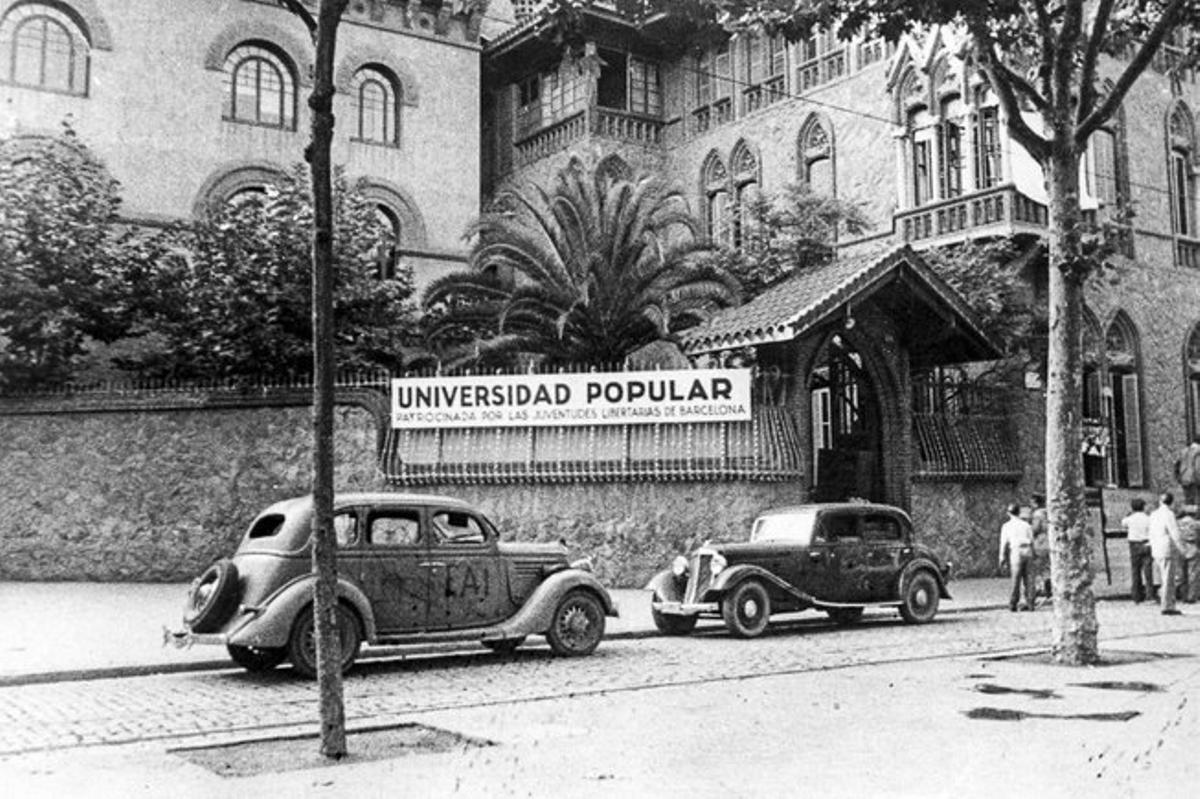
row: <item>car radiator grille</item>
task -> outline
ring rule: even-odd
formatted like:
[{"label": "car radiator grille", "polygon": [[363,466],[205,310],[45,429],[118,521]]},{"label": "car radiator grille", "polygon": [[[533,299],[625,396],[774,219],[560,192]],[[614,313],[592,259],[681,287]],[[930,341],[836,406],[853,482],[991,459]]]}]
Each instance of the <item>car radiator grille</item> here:
[{"label": "car radiator grille", "polygon": [[694,603],[700,601],[710,584],[711,573],[710,569],[711,555],[704,554],[693,557],[690,564],[687,587],[684,596],[684,603]]}]

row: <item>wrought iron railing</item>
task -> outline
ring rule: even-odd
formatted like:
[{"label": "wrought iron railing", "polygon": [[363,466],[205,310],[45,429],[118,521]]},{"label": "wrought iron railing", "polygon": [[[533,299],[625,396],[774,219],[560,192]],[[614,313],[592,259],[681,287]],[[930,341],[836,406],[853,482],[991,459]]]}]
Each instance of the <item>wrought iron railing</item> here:
[{"label": "wrought iron railing", "polygon": [[951,479],[990,478],[1014,479],[1020,476],[1023,468],[1015,429],[1012,423],[1009,392],[1002,388],[979,385],[964,375],[919,375],[913,377],[913,427],[916,477]]}]

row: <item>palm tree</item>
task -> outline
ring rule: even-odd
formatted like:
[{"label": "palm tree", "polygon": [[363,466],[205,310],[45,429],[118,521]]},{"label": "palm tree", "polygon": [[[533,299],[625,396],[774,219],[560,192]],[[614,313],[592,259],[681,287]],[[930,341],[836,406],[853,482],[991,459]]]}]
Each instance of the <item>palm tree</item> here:
[{"label": "palm tree", "polygon": [[739,299],[738,280],[714,264],[681,193],[649,175],[634,181],[608,178],[588,170],[576,157],[557,173],[551,193],[535,187],[527,194],[509,191],[498,195],[492,211],[480,216],[468,233],[477,236],[468,269],[439,279],[426,290],[422,305],[431,313],[430,338],[435,345],[457,344],[457,361],[515,362],[524,355],[551,365],[572,363],[611,364],[653,341],[670,340],[674,332]]}]

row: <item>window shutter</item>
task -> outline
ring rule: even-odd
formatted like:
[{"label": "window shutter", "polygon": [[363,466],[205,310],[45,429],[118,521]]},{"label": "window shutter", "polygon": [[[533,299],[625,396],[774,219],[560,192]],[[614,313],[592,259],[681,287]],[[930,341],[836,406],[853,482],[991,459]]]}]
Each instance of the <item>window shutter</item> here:
[{"label": "window shutter", "polygon": [[1125,452],[1127,485],[1134,487],[1144,485],[1143,460],[1143,450],[1141,436],[1140,411],[1138,385],[1138,376],[1134,374],[1121,375],[1121,386],[1124,412]]}]

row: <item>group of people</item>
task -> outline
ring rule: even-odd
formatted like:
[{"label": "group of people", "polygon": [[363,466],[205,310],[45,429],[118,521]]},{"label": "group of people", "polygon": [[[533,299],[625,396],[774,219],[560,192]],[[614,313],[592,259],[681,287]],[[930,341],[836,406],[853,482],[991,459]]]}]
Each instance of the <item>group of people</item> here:
[{"label": "group of people", "polygon": [[[1180,615],[1176,602],[1192,603],[1200,601],[1200,486],[1195,495],[1187,494],[1188,486],[1185,482],[1185,503],[1177,509],[1172,492],[1161,493],[1156,509],[1147,513],[1145,499],[1137,498],[1130,501],[1130,513],[1120,521],[1127,535],[1131,568],[1131,597],[1136,604],[1147,600],[1160,603],[1163,615]],[[1011,573],[1010,611],[1033,611],[1039,595],[1050,597],[1048,519],[1043,496],[1035,493],[1030,513],[1023,514],[1020,505],[1012,504],[1007,507],[1008,520],[1001,527],[999,565],[1001,572],[1007,564]],[[1200,478],[1200,460],[1198,456],[1196,475]],[[1196,447],[1200,455],[1200,440]]]},{"label": "group of people", "polygon": [[[1131,511],[1121,522],[1128,538],[1131,567],[1131,597],[1136,604],[1146,600],[1159,602],[1163,615],[1178,615],[1177,601],[1192,603],[1200,601],[1200,505],[1185,502],[1177,511],[1174,506],[1175,498],[1170,491],[1159,496],[1158,507],[1147,514],[1144,500],[1136,498],[1131,501]],[[1156,569],[1160,579],[1157,585],[1154,580]]]}]

